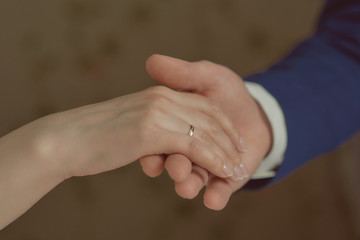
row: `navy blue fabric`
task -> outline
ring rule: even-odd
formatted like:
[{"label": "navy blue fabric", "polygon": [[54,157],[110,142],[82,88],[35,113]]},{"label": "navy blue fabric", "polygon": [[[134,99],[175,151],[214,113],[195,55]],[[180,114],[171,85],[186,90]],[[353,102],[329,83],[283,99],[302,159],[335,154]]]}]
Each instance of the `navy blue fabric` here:
[{"label": "navy blue fabric", "polygon": [[278,101],[284,113],[287,127],[288,139],[288,144],[284,160],[272,182],[281,179],[313,158],[334,149],[360,129],[360,0],[329,0],[326,5],[320,20],[317,32],[309,39],[301,44],[287,57],[265,72],[248,77],[246,80],[257,82],[267,89]]}]

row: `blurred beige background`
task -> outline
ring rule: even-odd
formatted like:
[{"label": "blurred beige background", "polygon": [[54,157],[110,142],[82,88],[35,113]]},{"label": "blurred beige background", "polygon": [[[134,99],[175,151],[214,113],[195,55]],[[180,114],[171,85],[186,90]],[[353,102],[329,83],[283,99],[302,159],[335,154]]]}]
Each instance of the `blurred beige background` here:
[{"label": "blurred beige background", "polygon": [[[47,114],[108,99],[143,89],[156,83],[147,76],[144,67],[146,58],[153,53],[161,53],[193,61],[206,59],[226,65],[242,76],[263,70],[282,57],[298,43],[313,32],[324,2],[320,0],[184,0],[180,1],[162,0],[51,0],[1,0],[0,5],[0,110],[0,136],[24,124]],[[324,239],[360,239],[359,183],[360,155],[360,135],[334,153],[314,161],[282,182],[257,192],[241,192],[234,195],[226,209],[220,212],[208,211],[202,204],[201,196],[192,201],[183,200],[175,194],[172,183],[165,174],[156,179],[150,179],[143,174],[138,163],[124,168],[95,176],[71,179],[61,184],[46,196],[24,215],[0,233],[0,240],[24,239],[28,240],[63,239],[73,240],[118,239]]]}]

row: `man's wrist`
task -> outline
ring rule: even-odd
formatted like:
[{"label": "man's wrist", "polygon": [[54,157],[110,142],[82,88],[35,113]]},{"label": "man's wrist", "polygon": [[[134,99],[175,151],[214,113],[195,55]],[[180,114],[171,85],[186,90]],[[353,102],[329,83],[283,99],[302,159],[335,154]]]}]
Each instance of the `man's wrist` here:
[{"label": "man's wrist", "polygon": [[251,95],[256,101],[264,114],[270,125],[272,134],[272,145],[271,149],[266,156],[252,177],[252,179],[259,179],[275,177],[276,173],[275,169],[282,163],[287,144],[287,134],[285,120],[282,110],[280,106],[274,97],[264,88],[260,85],[256,83],[250,82],[245,82],[246,87]]}]

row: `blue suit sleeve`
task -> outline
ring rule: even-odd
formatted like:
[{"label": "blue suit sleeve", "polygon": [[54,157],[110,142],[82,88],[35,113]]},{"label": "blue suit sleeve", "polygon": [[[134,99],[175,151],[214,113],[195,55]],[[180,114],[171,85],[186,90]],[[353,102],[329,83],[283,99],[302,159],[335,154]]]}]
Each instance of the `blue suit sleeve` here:
[{"label": "blue suit sleeve", "polygon": [[327,2],[319,23],[318,29],[314,36],[301,44],[286,58],[265,72],[251,76],[245,80],[257,82],[267,89],[278,101],[285,115],[288,137],[288,144],[283,163],[279,169],[277,175],[271,182],[281,179],[311,159],[334,149],[359,130],[360,126],[360,0],[332,0]]}]

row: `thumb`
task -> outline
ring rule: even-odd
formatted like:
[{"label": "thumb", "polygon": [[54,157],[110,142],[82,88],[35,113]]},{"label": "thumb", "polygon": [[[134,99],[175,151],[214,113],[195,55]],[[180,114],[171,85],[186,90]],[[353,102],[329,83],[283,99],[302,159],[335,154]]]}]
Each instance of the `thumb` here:
[{"label": "thumb", "polygon": [[207,78],[202,78],[200,72],[195,69],[194,64],[186,61],[162,55],[154,54],[147,59],[146,65],[146,69],[149,75],[154,79],[160,83],[169,87],[185,91],[202,92],[206,87],[204,80]]}]

